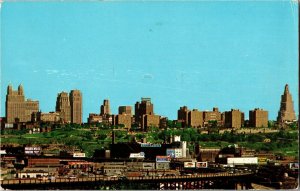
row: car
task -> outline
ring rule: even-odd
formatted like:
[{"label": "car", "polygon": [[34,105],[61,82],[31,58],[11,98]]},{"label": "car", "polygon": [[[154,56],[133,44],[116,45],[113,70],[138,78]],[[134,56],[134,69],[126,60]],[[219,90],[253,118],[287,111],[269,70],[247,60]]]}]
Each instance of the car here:
[{"label": "car", "polygon": [[76,176],[72,175],[68,177],[70,178],[68,179],[73,179],[78,178]]}]

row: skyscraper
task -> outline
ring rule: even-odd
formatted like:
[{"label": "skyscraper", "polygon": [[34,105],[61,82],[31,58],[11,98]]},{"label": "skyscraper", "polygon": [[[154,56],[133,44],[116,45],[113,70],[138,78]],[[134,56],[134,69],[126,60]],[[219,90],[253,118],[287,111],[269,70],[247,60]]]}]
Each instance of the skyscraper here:
[{"label": "skyscraper", "polygon": [[296,120],[296,114],[295,116],[294,106],[292,98],[292,96],[289,91],[289,87],[286,83],[283,95],[281,97],[280,109],[278,113],[277,122],[291,121]]},{"label": "skyscraper", "polygon": [[19,85],[17,91],[14,91],[12,86],[10,84],[7,89],[6,102],[6,119],[7,123],[12,123],[17,121],[22,122],[26,122],[31,120],[31,114],[34,112],[38,112],[39,110],[39,102],[37,101],[33,101],[29,99],[25,100],[24,90],[22,85]]},{"label": "skyscraper", "polygon": [[230,128],[241,128],[243,126],[244,120],[244,113],[240,111],[235,109],[231,109],[231,111],[226,111],[225,114],[225,127]]},{"label": "skyscraper", "polygon": [[71,108],[69,98],[69,96],[67,92],[62,92],[58,94],[56,104],[56,112],[59,112],[61,117],[62,121],[66,123],[70,123],[71,121]]},{"label": "skyscraper", "polygon": [[249,113],[249,119],[250,127],[268,127],[268,111],[263,110],[258,108],[253,109],[255,110],[250,110]]},{"label": "skyscraper", "polygon": [[183,128],[184,127],[188,125],[188,114],[190,111],[187,106],[182,106],[184,107],[180,107],[180,108],[177,112],[178,116],[177,114],[177,121],[182,123]]},{"label": "skyscraper", "polygon": [[142,123],[142,116],[145,115],[154,115],[153,108],[153,104],[151,103],[151,99],[149,98],[141,98],[141,102],[136,102],[135,107],[135,121],[140,127]]},{"label": "skyscraper", "polygon": [[105,115],[110,115],[111,114],[110,111],[110,105],[109,100],[105,99],[103,102],[103,105],[101,105],[101,111],[100,115],[104,116]]},{"label": "skyscraper", "polygon": [[191,111],[189,111],[188,116],[188,125],[191,127],[203,127],[203,112],[196,110],[198,109],[194,109]]},{"label": "skyscraper", "polygon": [[69,98],[70,99],[71,113],[71,123],[81,124],[82,122],[82,95],[80,91],[78,90],[71,90]]}]

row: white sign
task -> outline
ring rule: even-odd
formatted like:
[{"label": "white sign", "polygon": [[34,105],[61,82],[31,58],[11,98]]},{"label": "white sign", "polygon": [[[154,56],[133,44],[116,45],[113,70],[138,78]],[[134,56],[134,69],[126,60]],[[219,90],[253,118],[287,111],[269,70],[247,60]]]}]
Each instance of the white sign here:
[{"label": "white sign", "polygon": [[5,128],[13,128],[13,124],[5,123]]},{"label": "white sign", "polygon": [[141,158],[141,159],[145,158],[145,153],[143,152],[139,152],[141,153],[130,153],[129,159],[130,158]]},{"label": "white sign", "polygon": [[197,168],[207,168],[208,167],[207,162],[197,162],[196,165]]},{"label": "white sign", "polygon": [[25,147],[25,154],[34,155],[39,155],[41,152],[41,147]]},{"label": "white sign", "polygon": [[195,168],[196,166],[195,167],[195,162],[184,162],[184,168]]},{"label": "white sign", "polygon": [[73,157],[79,157],[77,158],[81,157],[85,157],[85,153],[73,153]]},{"label": "white sign", "polygon": [[232,158],[227,158],[227,164],[237,165],[252,164],[258,164],[258,158],[256,157],[236,157]]},{"label": "white sign", "polygon": [[168,156],[156,156],[156,162],[162,163],[163,162],[170,162],[171,160],[172,159]]},{"label": "white sign", "polygon": [[150,169],[155,169],[155,163],[143,163],[143,169],[147,169],[152,170]]}]

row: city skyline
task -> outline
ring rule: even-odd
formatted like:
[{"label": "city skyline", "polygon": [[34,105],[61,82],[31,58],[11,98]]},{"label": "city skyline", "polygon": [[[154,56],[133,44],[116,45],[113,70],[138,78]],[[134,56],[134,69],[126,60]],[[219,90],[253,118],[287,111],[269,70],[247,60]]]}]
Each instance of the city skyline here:
[{"label": "city skyline", "polygon": [[[75,119],[76,123],[80,124],[82,122],[88,122],[89,119],[86,121],[82,119],[83,115],[82,111],[84,107],[82,104],[82,100],[83,100],[81,91],[77,89],[73,90],[70,90],[70,101],[69,96],[66,91],[62,91],[57,93],[57,98],[55,108],[55,110],[47,111],[43,111],[40,109],[37,109],[43,113],[56,112],[60,112],[63,104],[63,110],[70,110],[68,114],[66,119],[62,117],[63,120],[69,121],[73,121],[73,112],[72,105],[74,97],[75,96],[77,108],[75,113],[77,113]],[[283,110],[287,109],[287,114],[287,118],[296,118],[294,109],[294,102],[292,96],[289,92],[288,84],[286,84],[284,88],[284,92],[281,96],[280,109],[277,117],[277,121],[283,121],[278,119],[281,116],[285,116],[286,114],[280,114],[282,108]],[[12,84],[9,84],[7,88],[7,93],[6,97],[13,94],[13,97],[17,95],[17,98],[9,98],[11,100],[19,100],[20,95],[24,103],[28,102],[37,104],[37,108],[39,108],[39,104],[40,104],[39,100],[31,98],[27,98],[22,84],[18,85],[18,88],[14,88]],[[128,107],[121,105],[116,106],[118,111],[117,113],[111,112],[110,99],[103,99],[103,105],[100,104],[98,112],[88,112],[88,114],[99,114],[102,116],[107,114],[111,115],[115,115],[120,114],[120,107]],[[156,113],[154,109],[155,108],[153,102],[151,102],[151,98],[145,98],[141,97],[142,101],[148,100],[151,105],[151,109],[147,112],[152,115],[157,115],[162,117],[166,117],[172,120],[180,119],[179,112],[176,118],[172,119],[167,116],[159,114],[161,113]],[[265,108],[253,107],[255,108],[250,109],[246,111],[243,111],[238,108],[231,108],[220,112],[225,113],[231,111],[229,110],[234,110],[241,111],[245,117],[248,112],[253,112],[253,110],[260,110]],[[185,105],[182,107],[178,108],[177,112],[182,109],[189,109],[194,110],[198,112],[200,108],[189,108]],[[215,108],[200,110],[201,111],[218,111],[218,106],[213,107]],[[289,94],[288,97],[288,106],[282,104],[282,102],[286,103],[286,94]],[[136,104],[141,104],[137,101],[134,105],[129,105],[130,109],[136,107]],[[132,115],[138,116],[140,115],[132,111],[131,112]],[[36,106],[29,108],[37,111]],[[266,110],[266,118],[268,118],[268,110]],[[62,105],[62,100],[61,96],[65,98]],[[249,116],[244,119],[249,119]],[[293,112],[295,114],[289,114]],[[9,119],[13,120],[11,117]],[[274,120],[273,118],[269,120]],[[12,111],[7,112],[11,113]]]},{"label": "city skyline", "polygon": [[[1,103],[1,117],[5,114],[5,102],[6,86],[11,82],[14,87],[22,83],[25,90],[25,97],[40,101],[40,109],[44,112],[54,111],[57,93],[74,89],[81,90],[83,98],[83,122],[87,119],[89,113],[100,113],[100,106],[105,98],[110,100],[112,113],[117,113],[119,105],[133,105],[142,97],[151,97],[155,113],[173,119],[177,119],[177,110],[184,105],[191,109],[208,110],[217,107],[222,111],[227,111],[233,108],[242,110],[248,119],[248,111],[258,107],[269,111],[269,118],[275,121],[280,107],[280,100],[285,84],[289,84],[294,103],[295,111],[298,119],[298,31],[298,16],[297,4],[286,2],[210,2],[168,3],[160,2],[143,4],[135,2],[127,3],[113,2],[101,3],[19,3],[6,2],[2,4],[1,17],[2,30],[1,35]],[[85,12],[83,8],[90,10]]]}]

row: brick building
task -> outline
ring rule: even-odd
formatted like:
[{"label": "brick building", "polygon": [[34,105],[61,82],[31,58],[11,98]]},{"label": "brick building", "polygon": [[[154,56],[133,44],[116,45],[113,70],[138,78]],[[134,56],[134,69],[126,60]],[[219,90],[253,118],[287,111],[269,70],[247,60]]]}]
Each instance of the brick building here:
[{"label": "brick building", "polygon": [[87,120],[89,124],[94,123],[101,123],[102,121],[102,116],[100,114],[90,113],[89,112],[89,116]]},{"label": "brick building", "polygon": [[71,108],[69,98],[69,96],[67,92],[62,92],[58,94],[56,104],[56,112],[60,113],[60,116],[63,122],[66,123],[70,123],[71,121]]},{"label": "brick building", "polygon": [[111,114],[110,109],[110,104],[109,100],[105,99],[103,102],[103,105],[101,105],[100,114],[100,115],[104,116],[109,115]]},{"label": "brick building", "polygon": [[231,111],[226,111],[225,114],[225,127],[230,128],[241,128],[243,126],[244,122],[244,113],[240,111],[235,109],[231,109]]},{"label": "brick building", "polygon": [[41,113],[43,112],[34,112],[32,115],[32,121],[35,122],[52,122],[50,123],[60,122],[60,114],[57,112]]},{"label": "brick building", "polygon": [[130,106],[119,106],[119,111],[118,109],[119,114],[123,114],[132,115],[132,107]]},{"label": "brick building", "polygon": [[9,85],[7,89],[6,102],[6,122],[8,123],[21,122],[26,122],[31,121],[31,114],[34,112],[38,112],[39,110],[39,102],[37,101],[33,101],[29,99],[25,100],[24,90],[22,85],[19,85],[17,91],[14,91],[12,85]]},{"label": "brick building", "polygon": [[214,106],[213,111],[205,111],[203,112],[203,116],[204,126],[207,126],[209,123],[209,121],[216,121],[219,123],[217,124],[222,124],[221,112],[219,112],[219,109],[215,107]]},{"label": "brick building", "polygon": [[82,95],[80,91],[78,90],[71,90],[70,94],[70,98],[71,114],[71,121],[72,123],[81,124],[82,122]]},{"label": "brick building", "polygon": [[203,112],[196,110],[198,109],[193,109],[193,110],[188,112],[188,125],[191,127],[202,127],[203,125]]},{"label": "brick building", "polygon": [[142,118],[142,125],[141,123],[143,130],[147,130],[147,128],[152,126],[157,127],[161,126],[160,125],[160,117],[161,116],[157,115],[145,114],[147,115],[143,115]]},{"label": "brick building", "polygon": [[62,122],[67,123],[75,123],[79,124],[82,123],[82,95],[80,91],[78,90],[71,90],[70,95],[66,92],[62,92],[58,94],[56,104],[56,113],[57,111],[60,115],[61,119]]},{"label": "brick building", "polygon": [[268,127],[268,111],[263,110],[258,108],[253,109],[255,110],[250,110],[249,113],[249,123],[250,127]]},{"label": "brick building", "polygon": [[152,103],[151,102],[151,98],[141,98],[141,102],[136,102],[135,107],[135,121],[138,126],[143,127],[144,127],[143,124],[144,119],[143,118],[144,115],[154,115],[154,108]]},{"label": "brick building", "polygon": [[187,106],[183,106],[182,108],[181,106],[177,113],[178,114],[177,121],[182,123],[183,128],[184,127],[188,125],[188,118],[190,110],[189,111]]},{"label": "brick building", "polygon": [[116,115],[115,121],[117,122],[114,124],[119,125],[124,125],[124,128],[129,130],[131,128],[132,120],[132,115],[127,114],[124,113]]}]

